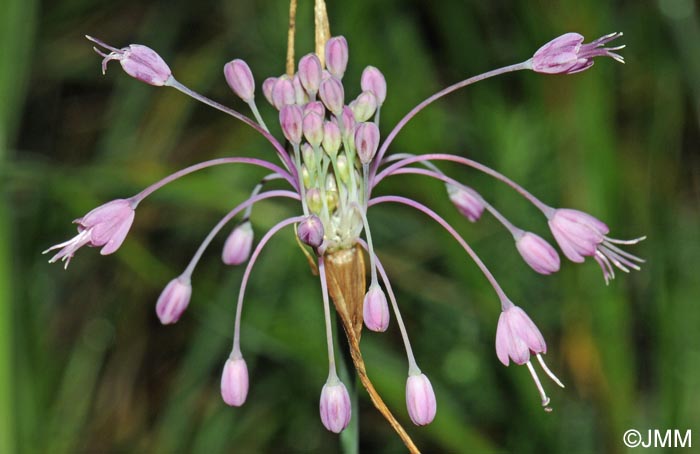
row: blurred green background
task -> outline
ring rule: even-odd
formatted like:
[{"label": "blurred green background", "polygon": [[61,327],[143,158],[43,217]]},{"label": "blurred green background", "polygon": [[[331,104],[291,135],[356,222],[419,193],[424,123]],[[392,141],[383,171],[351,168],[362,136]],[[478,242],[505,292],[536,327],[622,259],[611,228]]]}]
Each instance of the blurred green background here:
[{"label": "blurred green background", "polygon": [[[392,278],[419,364],[435,384],[439,414],[428,428],[412,427],[404,406],[406,362],[395,323],[385,334],[365,333],[362,340],[368,370],[381,394],[424,452],[623,452],[622,434],[628,429],[694,429],[693,445],[700,445],[699,241],[700,207],[700,40],[698,4],[691,0],[522,2],[329,0],[331,33],[346,35],[351,48],[345,93],[354,97],[365,64],[381,68],[390,89],[381,117],[384,135],[415,104],[443,86],[490,69],[526,59],[544,42],[567,31],[579,31],[590,40],[612,31],[624,31],[626,66],[601,58],[591,70],[570,77],[516,73],[478,84],[435,104],[415,118],[392,145],[391,152],[450,152],[472,157],[501,170],[550,204],[582,209],[608,222],[615,238],[650,237],[631,251],[649,260],[641,272],[620,276],[606,288],[597,264],[564,262],[560,273],[547,277],[535,274],[520,259],[509,236],[489,215],[470,225],[451,206],[441,184],[414,175],[389,178],[377,193],[398,193],[424,201],[451,221],[484,259],[514,301],[531,314],[549,343],[548,362],[568,387],[562,391],[545,379],[555,412],[546,415],[525,367],[502,367],[493,348],[499,306],[487,282],[449,236],[423,216],[398,206],[377,207],[368,212],[378,252]],[[213,157],[244,155],[273,159],[271,147],[247,127],[172,90],[147,86],[125,75],[114,62],[104,78],[85,33],[117,46],[141,42],[159,51],[182,83],[247,113],[222,78],[222,64],[236,57],[247,60],[258,80],[284,72],[288,2],[272,1],[5,0],[0,28],[0,453],[150,452],[341,452],[339,438],[325,431],[318,418],[318,397],[327,373],[320,290],[289,230],[273,239],[254,271],[244,310],[243,347],[250,369],[251,389],[244,408],[228,408],[219,397],[219,375],[230,348],[235,300],[243,269],[223,267],[218,256],[224,237],[217,239],[193,276],[193,303],[177,325],[163,327],[157,321],[153,306],[162,287],[182,269],[216,220],[242,199],[264,172],[232,166],[199,172],[158,192],[141,205],[127,241],[115,255],[101,258],[96,250],[81,250],[67,271],[48,263],[40,251],[75,234],[70,221],[109,199],[128,196],[178,168]],[[517,224],[551,239],[543,218],[510,189],[471,170],[447,165],[444,170],[480,191]],[[361,452],[403,452],[402,444],[360,390],[358,414]],[[261,203],[252,214],[257,238],[278,220],[300,212],[293,202]],[[299,0],[297,58],[312,50],[312,0]],[[266,105],[261,107],[268,124],[275,124],[276,113]]]}]

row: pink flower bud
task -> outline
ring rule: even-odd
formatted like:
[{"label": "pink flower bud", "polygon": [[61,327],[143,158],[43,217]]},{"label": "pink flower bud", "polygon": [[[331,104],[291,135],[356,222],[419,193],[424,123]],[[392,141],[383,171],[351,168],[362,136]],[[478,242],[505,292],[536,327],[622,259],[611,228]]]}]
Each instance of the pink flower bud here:
[{"label": "pink flower bud", "polygon": [[560,267],[560,259],[558,253],[549,243],[539,236],[530,232],[524,232],[516,241],[516,247],[526,263],[538,273],[547,275],[558,271]]},{"label": "pink flower bud", "polygon": [[52,250],[60,248],[59,252],[50,259],[48,263],[53,263],[59,260],[65,261],[67,266],[77,250],[86,245],[92,247],[102,247],[100,254],[107,255],[114,253],[121,245],[126,237],[135,217],[135,213],[131,200],[121,199],[116,199],[93,209],[84,216],[74,221],[77,226],[78,234],[70,240],[53,246],[43,252],[44,254]]},{"label": "pink flower bud", "polygon": [[316,55],[312,53],[306,55],[300,59],[298,67],[298,74],[302,85],[308,94],[313,97],[318,91],[320,85],[322,74],[322,69],[320,61]]},{"label": "pink flower bud", "polygon": [[525,312],[518,306],[511,305],[501,313],[498,322],[496,337],[496,350],[498,358],[504,365],[508,366],[511,358],[517,365],[522,365],[528,362],[530,358],[530,352],[536,353],[546,353],[547,349],[546,344],[539,330]]},{"label": "pink flower bud", "polygon": [[274,87],[278,79],[275,77],[269,77],[264,80],[262,86],[262,90],[265,97],[269,104],[274,106],[272,95]]},{"label": "pink flower bud", "polygon": [[311,112],[314,112],[322,118],[324,118],[326,111],[324,106],[322,102],[318,101],[314,101],[306,104],[303,109],[305,115]]},{"label": "pink flower bud", "polygon": [[280,124],[285,138],[290,142],[294,144],[299,144],[302,138],[303,118],[303,113],[300,107],[294,104],[283,106],[279,113]]},{"label": "pink flower bud", "polygon": [[224,72],[225,78],[230,88],[245,102],[249,102],[254,99],[255,82],[251,71],[248,65],[244,60],[236,59],[224,65]]},{"label": "pink flower bud", "polygon": [[96,48],[93,49],[100,55],[104,57],[102,64],[102,69],[103,75],[106,71],[107,63],[112,60],[118,60],[126,73],[135,78],[150,85],[158,86],[162,86],[168,83],[172,76],[171,70],[162,58],[153,50],[145,46],[137,44],[132,44],[125,48],[119,49],[112,47],[97,39],[86,35],[87,39],[111,51],[108,55]]},{"label": "pink flower bud", "polygon": [[324,229],[322,221],[316,215],[310,215],[299,224],[297,232],[300,241],[315,249],[319,248],[322,244],[324,239]]},{"label": "pink flower bud", "polygon": [[380,107],[384,102],[386,98],[387,87],[385,79],[382,73],[376,68],[372,66],[367,66],[363,72],[361,78],[361,87],[363,91],[371,92],[376,98],[377,103]]},{"label": "pink flower bud", "polygon": [[531,61],[532,69],[537,72],[551,74],[569,74],[579,72],[587,69],[593,65],[593,57],[608,56],[619,62],[624,63],[623,57],[614,52],[625,47],[624,45],[612,48],[602,47],[607,43],[621,36],[623,33],[612,33],[602,37],[588,44],[582,44],[584,37],[577,33],[567,33],[558,37],[541,47],[534,55]]},{"label": "pink flower bud", "polygon": [[304,89],[297,74],[293,77],[292,81],[294,89],[295,97],[295,103],[301,106],[305,104],[309,101],[308,95]]},{"label": "pink flower bud", "polygon": [[365,91],[354,101],[349,106],[354,115],[354,119],[358,122],[363,122],[367,121],[375,114],[377,107],[377,102],[375,96],[371,92]]},{"label": "pink flower bud", "polygon": [[482,214],[485,208],[482,200],[478,193],[470,188],[466,187],[459,187],[448,183],[446,186],[449,198],[461,214],[467,218],[471,222],[476,222]]},{"label": "pink flower bud", "polygon": [[285,106],[295,104],[295,90],[292,81],[287,76],[283,76],[278,78],[272,89],[271,97],[273,106],[280,111]]},{"label": "pink flower bud", "polygon": [[406,402],[409,415],[413,423],[419,426],[423,426],[431,423],[435,417],[437,407],[435,395],[430,381],[425,374],[419,374],[409,375],[406,386]]},{"label": "pink flower bud", "polygon": [[323,139],[324,130],[322,117],[312,111],[304,116],[303,121],[303,132],[304,136],[311,145],[315,146],[319,146]]},{"label": "pink flower bud", "polygon": [[189,304],[192,290],[189,276],[180,276],[171,280],[159,296],[156,306],[156,313],[162,324],[172,324],[178,321],[180,317]]},{"label": "pink flower bud", "polygon": [[378,285],[371,285],[364,298],[363,309],[363,314],[364,322],[368,329],[377,332],[384,332],[388,327],[390,319],[389,310],[385,294]]},{"label": "pink flower bud", "polygon": [[227,265],[240,265],[249,259],[253,241],[253,230],[250,222],[246,221],[234,228],[227,238],[222,251],[222,261]]},{"label": "pink flower bud", "polygon": [[337,125],[333,122],[326,121],[324,124],[324,133],[322,143],[324,149],[326,153],[330,156],[335,156],[339,150],[342,140],[340,131]]},{"label": "pink flower bud", "polygon": [[379,128],[373,123],[361,123],[356,127],[355,134],[355,145],[359,157],[362,164],[368,164],[373,158],[378,148],[380,138]]},{"label": "pink flower bud", "polygon": [[222,373],[220,386],[222,398],[227,405],[238,407],[242,406],[246,400],[249,387],[249,379],[247,366],[245,361],[242,357],[234,358],[233,354],[226,362]]},{"label": "pink flower bud", "polygon": [[344,100],[344,90],[340,81],[335,76],[322,81],[320,85],[319,92],[320,97],[327,109],[337,116],[342,113]]},{"label": "pink flower bud", "polygon": [[335,433],[341,433],[348,425],[351,418],[351,405],[348,392],[344,384],[336,378],[333,384],[331,379],[324,385],[321,393],[319,410],[322,422],[326,429]]},{"label": "pink flower bud", "polygon": [[342,126],[341,131],[345,139],[349,141],[353,141],[354,139],[355,126],[356,124],[353,111],[351,110],[349,106],[344,106],[341,118],[342,120]]},{"label": "pink flower bud", "polygon": [[346,69],[348,61],[348,45],[346,39],[342,36],[338,36],[329,39],[326,44],[325,51],[326,66],[331,74],[339,79],[342,78]]}]

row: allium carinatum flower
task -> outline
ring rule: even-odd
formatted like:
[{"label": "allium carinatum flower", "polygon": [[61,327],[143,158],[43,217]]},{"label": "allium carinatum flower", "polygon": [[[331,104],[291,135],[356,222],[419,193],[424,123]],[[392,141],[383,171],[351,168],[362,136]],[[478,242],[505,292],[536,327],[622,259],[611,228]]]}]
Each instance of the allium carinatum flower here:
[{"label": "allium carinatum flower", "polygon": [[[407,173],[443,181],[447,189],[445,194],[469,221],[476,222],[486,210],[514,237],[516,248],[530,267],[540,274],[554,274],[560,267],[559,255],[544,238],[516,226],[475,190],[446,175],[436,164],[444,160],[476,169],[513,188],[547,217],[553,234],[566,257],[577,263],[590,255],[602,266],[606,282],[614,276],[612,264],[625,271],[642,261],[617,246],[639,242],[610,239],[607,226],[589,214],[569,209],[554,209],[499,172],[473,160],[449,153],[387,154],[396,136],[417,113],[443,96],[484,79],[519,70],[553,73],[574,73],[591,67],[594,57],[608,56],[622,62],[619,56],[603,45],[622,34],[611,34],[585,45],[580,34],[568,33],[543,46],[529,60],[466,79],[437,92],[411,110],[381,139],[379,123],[381,107],[388,101],[387,83],[379,69],[368,65],[362,73],[361,87],[344,86],[342,77],[350,70],[348,42],[342,37],[330,38],[325,47],[325,56],[308,54],[299,61],[299,73],[266,78],[261,88],[265,98],[279,113],[279,122],[287,143],[271,135],[256,106],[254,74],[245,62],[237,58],[224,66],[224,75],[233,92],[249,105],[254,119],[191,90],[175,79],[165,61],[148,47],[134,44],[119,50],[93,38],[88,38],[110,52],[96,51],[104,57],[102,70],[110,60],[118,60],[128,74],[148,84],[169,86],[248,125],[268,140],[279,163],[250,157],[225,157],[195,164],[169,176],[128,199],[117,199],[93,210],[78,220],[78,236],[49,249],[62,249],[49,261],[68,260],[84,245],[102,247],[102,254],[114,253],[123,242],[132,223],[137,205],[157,189],[183,176],[211,166],[237,164],[260,167],[270,172],[252,191],[215,225],[183,272],[166,286],[157,304],[158,317],[164,325],[178,321],[190,301],[192,275],[205,250],[227,223],[240,215],[239,226],[230,234],[221,256],[228,265],[247,262],[238,296],[231,354],[225,363],[220,386],[225,403],[239,407],[246,399],[249,383],[246,363],[241,352],[240,323],[247,282],[260,253],[274,234],[295,224],[300,242],[318,270],[326,325],[329,373],[321,392],[320,409],[322,424],[332,432],[341,432],[350,421],[351,409],[347,390],[336,374],[330,306],[331,296],[346,331],[360,379],[382,413],[396,427],[401,427],[381,401],[367,376],[358,346],[364,320],[369,330],[381,332],[389,327],[389,304],[406,349],[408,372],[406,391],[407,413],[417,426],[431,423],[438,407],[430,381],[417,365],[390,281],[374,249],[367,209],[382,204],[400,204],[419,212],[445,229],[481,270],[494,289],[502,310],[496,333],[496,354],[506,366],[511,361],[528,366],[545,407],[550,403],[529,359],[534,354],[547,375],[562,385],[541,359],[547,348],[540,331],[520,307],[515,306],[478,255],[445,219],[421,202],[399,195],[373,196],[374,189],[386,178]],[[287,198],[299,204],[298,215],[281,220],[264,234],[253,248],[252,211],[256,203],[271,198]],[[270,180],[283,180],[290,188],[264,190]],[[369,257],[369,283],[365,280],[364,249]],[[402,438],[411,451],[414,447],[404,430]]]}]

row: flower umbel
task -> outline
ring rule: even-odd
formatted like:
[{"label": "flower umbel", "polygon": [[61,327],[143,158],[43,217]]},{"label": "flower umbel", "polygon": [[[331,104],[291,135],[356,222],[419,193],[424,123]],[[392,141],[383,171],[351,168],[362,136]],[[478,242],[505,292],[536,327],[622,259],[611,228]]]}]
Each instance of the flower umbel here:
[{"label": "flower umbel", "polygon": [[[407,364],[406,400],[409,418],[416,425],[427,425],[435,418],[437,405],[431,382],[419,368],[388,276],[375,251],[368,216],[368,208],[387,203],[399,204],[418,211],[447,231],[480,269],[493,288],[502,308],[496,335],[496,357],[507,366],[510,361],[527,366],[537,386],[546,411],[550,402],[529,359],[534,354],[548,377],[563,387],[541,358],[547,349],[542,334],[523,310],[513,304],[486,265],[453,226],[422,202],[398,195],[373,196],[374,189],[387,177],[409,173],[442,181],[453,204],[472,223],[487,211],[514,237],[516,248],[528,265],[540,274],[553,274],[560,269],[559,255],[545,239],[514,225],[477,191],[446,175],[436,164],[444,160],[476,169],[513,188],[546,217],[557,242],[570,261],[581,262],[590,255],[602,266],[606,283],[614,277],[613,265],[625,271],[637,269],[642,260],[618,248],[618,244],[635,244],[643,239],[624,241],[609,238],[606,224],[580,211],[550,207],[508,177],[480,163],[458,155],[439,153],[386,155],[391,143],[408,122],[428,105],[454,91],[491,77],[520,70],[566,74],[585,70],[593,64],[593,57],[606,56],[622,61],[616,50],[604,46],[622,34],[609,34],[587,45],[580,34],[568,33],[539,48],[532,59],[466,79],[437,92],[410,110],[382,140],[380,132],[380,111],[387,99],[387,84],[380,70],[372,66],[365,67],[356,99],[349,99],[342,79],[348,67],[349,53],[347,39],[339,36],[327,40],[324,57],[309,53],[300,60],[296,75],[291,64],[287,74],[265,78],[261,88],[265,98],[276,111],[286,144],[272,136],[257,109],[253,73],[245,61],[236,58],[224,66],[224,77],[236,95],[246,102],[255,120],[208,98],[178,82],[161,56],[143,45],[131,45],[120,50],[93,38],[87,38],[109,51],[102,62],[103,72],[109,60],[119,60],[126,73],[150,85],[169,86],[252,127],[270,143],[280,164],[257,158],[226,157],[195,164],[162,179],[128,199],[119,199],[100,206],[76,221],[79,235],[48,250],[61,249],[50,261],[66,260],[66,266],[80,246],[102,246],[102,255],[114,253],[123,242],[132,223],[136,206],[154,191],[190,173],[221,164],[244,164],[268,171],[250,193],[212,228],[183,272],[165,287],[155,307],[162,324],[176,323],[190,302],[192,273],[210,244],[227,223],[240,215],[239,223],[229,236],[221,253],[224,264],[246,264],[236,305],[232,350],[221,375],[221,394],[227,404],[240,407],[246,399],[249,385],[248,369],[241,353],[241,317],[247,284],[256,261],[271,238],[281,230],[295,224],[299,243],[319,276],[324,313],[329,375],[321,393],[319,406],[322,425],[336,434],[346,428],[353,412],[346,387],[337,379],[330,307],[331,296],[346,333],[359,377],[377,407],[413,453],[419,451],[383,402],[367,376],[359,345],[363,324],[372,331],[384,332],[389,326],[389,303],[405,348]],[[266,232],[253,249],[252,212],[256,203],[275,198],[291,199],[298,204],[298,215],[281,220]],[[282,180],[290,189],[263,189],[272,180]],[[363,248],[369,258],[369,280],[365,274]]]}]

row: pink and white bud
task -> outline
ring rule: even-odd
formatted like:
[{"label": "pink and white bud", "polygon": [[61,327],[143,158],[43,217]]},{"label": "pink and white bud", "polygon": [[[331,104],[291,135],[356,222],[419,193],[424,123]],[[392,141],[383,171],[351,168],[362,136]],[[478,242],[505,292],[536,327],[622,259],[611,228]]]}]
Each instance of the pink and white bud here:
[{"label": "pink and white bud", "polygon": [[313,146],[319,146],[323,139],[324,131],[323,118],[314,112],[310,112],[303,117],[303,134],[307,141]]},{"label": "pink and white bud", "polygon": [[239,265],[247,261],[250,255],[254,237],[251,223],[246,221],[234,228],[227,238],[222,251],[222,261],[227,265]]},{"label": "pink and white bud", "polygon": [[419,426],[423,426],[431,423],[435,417],[437,408],[436,399],[431,383],[425,374],[418,374],[409,375],[406,386],[406,402],[409,415],[413,423]]},{"label": "pink and white bud", "polygon": [[344,89],[340,81],[335,76],[322,81],[319,90],[319,96],[328,110],[337,116],[342,113],[344,100]]},{"label": "pink and white bud", "polygon": [[584,37],[577,33],[566,33],[545,44],[536,52],[531,60],[532,69],[537,72],[551,74],[570,74],[586,70],[594,64],[593,57],[608,56],[619,62],[624,63],[623,57],[613,51],[624,49],[624,45],[611,48],[604,47],[605,44],[621,36],[623,33],[611,33],[587,44],[582,44]]},{"label": "pink and white bud", "polygon": [[548,223],[553,234],[564,254],[570,260],[577,263],[583,262],[586,256],[594,257],[602,269],[606,284],[615,277],[613,265],[624,272],[629,272],[630,269],[639,270],[644,260],[621,249],[618,245],[630,245],[638,243],[647,237],[641,237],[630,240],[621,240],[607,237],[609,230],[606,224],[589,214],[574,209],[557,209],[550,214]]},{"label": "pink and white bud", "polygon": [[229,86],[239,98],[246,102],[251,102],[254,98],[255,82],[251,71],[247,63],[239,58],[231,61],[224,66],[224,72],[225,78]]},{"label": "pink and white bud", "polygon": [[375,114],[377,107],[377,102],[375,97],[370,91],[365,91],[354,101],[349,106],[354,115],[354,119],[358,122],[363,122],[367,121]]},{"label": "pink and white bud", "polygon": [[270,105],[274,106],[273,98],[272,96],[274,87],[278,79],[275,77],[269,77],[264,80],[262,85],[262,89],[264,96]]},{"label": "pink and white bud", "polygon": [[501,312],[498,322],[496,336],[496,350],[498,358],[504,365],[508,366],[511,358],[518,365],[526,364],[530,359],[530,354],[547,353],[547,347],[542,335],[539,330],[526,313],[519,307],[511,304],[511,306]]},{"label": "pink and white bud", "polygon": [[227,405],[238,407],[242,406],[245,402],[247,397],[249,386],[249,379],[247,365],[245,361],[242,357],[234,358],[232,354],[226,362],[222,373],[220,386],[222,398]]},{"label": "pink and white bud", "polygon": [[532,269],[541,274],[547,275],[557,272],[560,267],[560,258],[557,252],[549,243],[539,236],[530,232],[523,232],[516,240],[516,247],[519,252],[525,261]]},{"label": "pink and white bud", "polygon": [[446,186],[449,198],[461,214],[471,222],[476,222],[481,216],[485,208],[481,196],[474,190],[465,186],[456,186],[448,183]]},{"label": "pink and white bud", "polygon": [[385,294],[381,288],[376,284],[371,286],[364,297],[363,308],[363,317],[366,327],[371,330],[377,332],[384,332],[388,328],[390,317],[389,308]]},{"label": "pink and white bud", "polygon": [[307,113],[313,112],[320,116],[321,118],[325,118],[326,110],[322,102],[318,101],[313,101],[308,103],[303,107],[304,115],[309,114]]},{"label": "pink and white bud", "polygon": [[386,81],[382,73],[376,68],[372,66],[368,66],[364,70],[361,77],[361,87],[363,91],[371,92],[375,96],[378,106],[382,105],[386,99],[387,87]]},{"label": "pink and white bud", "polygon": [[167,85],[172,77],[172,72],[166,63],[155,51],[148,47],[137,44],[133,44],[121,49],[114,48],[95,38],[86,35],[87,39],[111,51],[108,55],[97,48],[93,48],[97,53],[103,57],[102,66],[102,72],[105,73],[107,64],[110,60],[115,60],[119,61],[124,71],[131,76],[150,85],[159,86]]},{"label": "pink and white bud", "polygon": [[326,429],[335,433],[340,433],[347,427],[351,419],[351,404],[348,392],[344,384],[336,378],[332,380],[327,381],[322,390],[319,407],[321,420]]},{"label": "pink and white bud", "polygon": [[314,98],[318,90],[321,82],[322,72],[322,68],[319,58],[313,53],[306,55],[300,59],[298,67],[298,73],[300,81],[303,87],[310,96]]},{"label": "pink and white bud", "polygon": [[343,109],[341,118],[342,124],[341,132],[344,138],[350,142],[354,141],[354,136],[355,128],[356,124],[354,114],[352,110],[349,106],[344,106]]},{"label": "pink and white bud", "polygon": [[348,50],[348,45],[346,39],[342,36],[338,36],[329,39],[326,44],[325,51],[326,66],[329,72],[338,79],[342,79],[347,66],[349,53]]},{"label": "pink and white bud", "polygon": [[336,155],[340,147],[342,140],[340,131],[338,127],[334,122],[326,121],[324,124],[324,133],[322,143],[323,148],[328,155],[332,157]]},{"label": "pink and white bud", "polygon": [[102,247],[100,255],[108,255],[113,253],[121,246],[127,235],[135,217],[135,211],[130,200],[122,199],[115,199],[92,210],[82,217],[73,221],[77,225],[78,235],[67,241],[53,246],[44,251],[44,254],[52,250],[61,249],[48,262],[53,263],[59,260],[65,261],[66,268],[77,250],[86,245],[92,247]]},{"label": "pink and white bud", "polygon": [[305,104],[309,101],[309,97],[302,85],[299,78],[298,74],[295,74],[292,80],[295,93],[295,103],[301,106]]},{"label": "pink and white bud", "polygon": [[192,289],[189,276],[179,276],[169,282],[158,298],[156,306],[156,313],[161,323],[165,325],[176,323],[188,306],[190,301]]},{"label": "pink and white bud", "polygon": [[359,157],[362,164],[368,164],[373,158],[377,151],[379,145],[380,135],[378,127],[373,123],[369,123],[365,122],[358,125],[355,131],[355,146]]},{"label": "pink and white bud", "polygon": [[303,113],[301,107],[292,104],[284,106],[281,108],[279,116],[281,128],[286,139],[293,144],[298,144],[302,141],[303,121]]},{"label": "pink and white bud", "polygon": [[286,76],[281,76],[273,86],[271,96],[273,105],[277,110],[281,110],[284,106],[296,104],[296,96],[293,82]]},{"label": "pink and white bud", "polygon": [[315,249],[319,248],[323,244],[324,238],[324,227],[322,222],[316,215],[311,215],[299,223],[297,233],[298,237],[301,242]]}]

